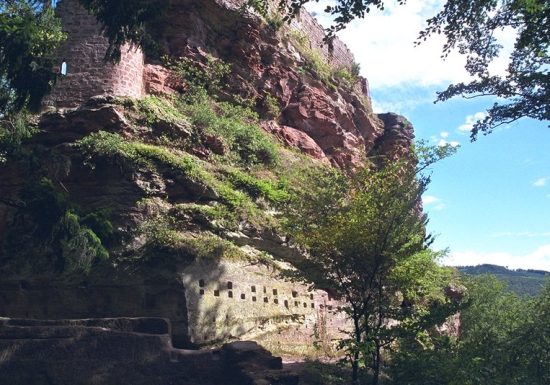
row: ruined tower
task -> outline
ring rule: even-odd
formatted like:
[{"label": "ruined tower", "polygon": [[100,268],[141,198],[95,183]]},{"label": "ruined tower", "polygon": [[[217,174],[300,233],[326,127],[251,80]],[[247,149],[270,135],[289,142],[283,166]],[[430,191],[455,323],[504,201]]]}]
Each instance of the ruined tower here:
[{"label": "ruined tower", "polygon": [[103,94],[119,96],[140,97],[143,92],[143,79],[144,55],[140,49],[127,46],[123,47],[120,63],[105,63],[104,58],[108,46],[108,42],[101,32],[101,28],[94,16],[90,15],[79,3],[78,0],[63,0],[57,2],[56,12],[61,19],[63,31],[67,33],[67,39],[58,50],[59,69],[62,63],[66,63],[67,74],[60,76],[54,90],[46,99],[46,105],[58,107],[76,107],[92,96]]}]

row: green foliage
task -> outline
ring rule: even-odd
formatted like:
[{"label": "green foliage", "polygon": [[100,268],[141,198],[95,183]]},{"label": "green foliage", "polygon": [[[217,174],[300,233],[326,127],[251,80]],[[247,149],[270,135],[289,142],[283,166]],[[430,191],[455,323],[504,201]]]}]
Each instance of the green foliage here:
[{"label": "green foliage", "polygon": [[[104,157],[118,163],[123,167],[132,167],[141,166],[161,173],[166,171],[171,172],[178,171],[190,179],[213,189],[218,195],[221,202],[233,211],[230,215],[225,216],[229,224],[237,220],[246,220],[254,224],[266,221],[261,211],[251,200],[248,195],[234,187],[232,183],[206,169],[202,163],[191,156],[182,152],[175,153],[165,147],[147,144],[136,141],[130,141],[123,139],[120,135],[106,132],[98,132],[81,139],[78,144],[85,158],[85,162],[94,167],[96,157]],[[273,187],[267,182],[263,183],[259,180],[249,179],[248,185],[244,182],[240,187],[259,188],[261,193],[270,199],[277,200],[282,199],[284,193]]]},{"label": "green foliage", "polygon": [[543,382],[533,382],[521,377],[525,374],[514,358],[515,353],[524,349],[521,345],[515,346],[518,333],[521,326],[531,315],[530,305],[515,295],[504,291],[504,285],[495,278],[474,279],[468,284],[470,300],[467,307],[461,314],[461,337],[459,343],[458,371],[461,377],[462,383],[481,384],[485,383],[498,384],[510,384],[539,383]]},{"label": "green foliage", "polygon": [[460,334],[455,338],[443,335],[431,336],[430,344],[421,344],[416,338],[401,339],[392,357],[391,374],[395,383],[408,385],[419,384],[473,385],[492,384],[496,385],[547,384],[550,378],[550,353],[548,349],[550,338],[549,318],[550,312],[550,284],[549,282],[539,296],[531,300],[522,299],[516,295],[505,290],[504,284],[493,276],[477,276],[465,281],[467,287],[468,299],[460,311]]},{"label": "green foliage", "polygon": [[351,75],[356,78],[358,78],[360,75],[360,64],[356,62],[353,62],[351,69]]},{"label": "green foliage", "polygon": [[79,147],[83,154],[87,163],[93,166],[94,162],[94,157],[99,156],[117,160],[123,164],[125,161],[131,164],[149,167],[153,169],[164,166],[180,171],[191,178],[196,180],[200,180],[204,178],[204,171],[199,167],[194,158],[186,154],[182,154],[176,155],[166,148],[159,146],[150,145],[136,141],[129,141],[116,134],[101,131],[87,136],[78,142]]},{"label": "green foliage", "polygon": [[[419,41],[424,40],[431,35],[443,33],[446,39],[442,54],[446,56],[457,47],[461,54],[466,56],[466,69],[474,79],[470,82],[450,85],[446,90],[438,94],[438,101],[444,101],[456,96],[471,98],[488,95],[503,99],[507,102],[496,102],[487,112],[487,117],[475,123],[471,133],[471,139],[476,140],[478,133],[489,134],[495,127],[512,122],[523,117],[527,117],[539,120],[550,120],[550,100],[548,96],[550,84],[550,73],[548,69],[550,62],[550,2],[542,0],[482,1],[460,0],[448,0],[441,11],[427,21],[428,27],[420,33]],[[489,65],[501,56],[502,43],[495,37],[495,31],[511,29],[517,32],[505,75],[494,75],[488,69]]]},{"label": "green foliage", "polygon": [[342,367],[336,364],[329,364],[313,361],[306,361],[304,364],[305,368],[300,376],[300,382],[302,382],[306,385],[344,385],[349,384],[349,373]]},{"label": "green foliage", "polygon": [[66,194],[57,191],[51,180],[44,178],[38,181],[31,181],[22,192],[22,205],[16,213],[16,220],[14,224],[9,230],[3,246],[4,250],[4,259],[0,264],[3,269],[21,274],[76,273],[88,273],[96,261],[108,259],[109,255],[104,245],[113,239],[113,228],[105,212],[93,212],[81,216],[82,209],[70,203]]},{"label": "green foliage", "polygon": [[34,0],[21,0],[15,1],[3,2],[0,8],[0,116],[19,111],[25,108],[32,110],[38,110],[42,99],[51,89],[56,79],[56,75],[53,70],[54,65],[52,56],[56,48],[65,38],[59,21],[55,16],[53,10],[48,7],[44,7],[43,2]]},{"label": "green foliage", "polygon": [[158,217],[148,221],[141,226],[141,232],[146,239],[146,243],[142,251],[146,258],[155,258],[157,252],[169,253],[170,257],[175,254],[182,260],[186,260],[190,262],[198,259],[217,260],[241,260],[249,258],[242,250],[231,242],[207,232],[197,233],[188,232],[183,229],[180,222],[182,212],[181,207],[179,210],[173,211],[167,215]]},{"label": "green foliage", "polygon": [[285,22],[284,18],[283,18],[279,12],[274,11],[274,12],[269,13],[266,18],[269,26],[275,30],[279,30],[280,29],[284,26]]},{"label": "green foliage", "polygon": [[269,5],[267,1],[261,0],[247,0],[243,5],[243,9],[249,8],[257,12],[261,15],[265,17],[268,17]]},{"label": "green foliage", "polygon": [[311,43],[307,35],[297,30],[293,30],[288,35],[292,44],[298,51],[304,60],[306,69],[315,73],[323,83],[333,90],[336,86],[333,80],[333,71],[331,66],[326,61],[323,55],[315,48],[311,47]]},{"label": "green foliage", "polygon": [[456,366],[456,343],[451,336],[439,335],[431,335],[429,338],[429,344],[425,344],[425,339],[413,338],[400,338],[398,348],[393,350],[387,373],[391,376],[393,384],[408,385],[449,385],[454,384],[458,385],[463,383],[453,382],[457,379]]},{"label": "green foliage", "polygon": [[37,131],[37,129],[29,123],[29,116],[23,112],[19,112],[11,115],[0,121],[0,164],[7,160],[7,158],[19,152],[24,141],[32,137]]},{"label": "green foliage", "polygon": [[212,206],[193,203],[187,204],[179,204],[174,206],[170,211],[169,215],[173,217],[174,219],[179,221],[189,219],[191,219],[202,224],[207,225],[214,221],[226,219],[231,214],[226,206],[222,205],[218,205]]},{"label": "green foliage", "polygon": [[[343,85],[347,87],[352,87],[356,82],[357,84],[359,74],[354,72],[354,67],[351,71],[346,68],[337,68],[332,71],[332,75],[334,79],[339,83],[337,84]],[[354,62],[354,66],[356,65]]]},{"label": "green foliage", "polygon": [[273,139],[268,136],[260,127],[257,115],[249,109],[224,102],[214,102],[205,98],[183,107],[191,123],[201,132],[222,137],[227,143],[239,162],[245,164],[262,164],[270,166],[277,163],[277,150]]},{"label": "green foliage", "polygon": [[[308,188],[289,208],[289,229],[297,242],[307,247],[312,257],[297,263],[298,271],[289,274],[301,279],[313,282],[314,286],[327,289],[337,294],[344,303],[343,307],[355,324],[348,340],[343,341],[352,363],[354,381],[357,379],[360,362],[373,371],[374,381],[378,381],[382,362],[381,351],[391,343],[400,329],[408,325],[427,327],[426,314],[431,312],[420,306],[421,301],[432,302],[426,298],[433,296],[436,301],[435,292],[441,293],[445,275],[436,265],[434,255],[425,251],[425,220],[416,208],[427,182],[416,177],[414,165],[398,162],[379,169],[367,166],[348,179],[337,174],[332,177],[319,178],[319,183]],[[418,311],[402,312],[398,298],[407,294],[407,300],[418,305]],[[401,319],[401,327],[389,328],[383,320],[388,318]]]},{"label": "green foliage", "polygon": [[264,106],[266,110],[267,116],[267,117],[275,119],[279,117],[281,114],[281,107],[277,98],[274,97],[270,94],[268,94],[264,97],[263,102]]},{"label": "green foliage", "polygon": [[435,146],[431,145],[425,140],[417,140],[414,144],[412,151],[416,158],[418,163],[417,166],[417,172],[423,172],[429,169],[433,164],[446,158],[451,156],[457,152],[460,147],[458,146],[454,146],[450,144],[446,144],[442,146]]},{"label": "green foliage", "polygon": [[522,297],[529,296],[535,296],[539,294],[550,276],[550,272],[548,272],[537,270],[524,270],[520,269],[516,270],[510,270],[504,267],[500,266],[484,264],[483,265],[458,267],[459,271],[468,275],[477,275],[490,274],[496,277],[505,283],[506,289]]},{"label": "green foliage", "polygon": [[212,97],[218,97],[223,88],[225,78],[231,71],[231,65],[211,56],[206,56],[206,63],[201,63],[189,58],[182,57],[177,60],[173,60],[169,58],[164,59],[167,67],[172,70],[177,77],[185,84],[185,92],[182,96],[186,102],[191,103],[204,99],[204,94],[208,95]]},{"label": "green foliage", "polygon": [[151,95],[135,100],[133,99],[129,101],[130,107],[134,109],[142,116],[141,123],[149,125],[153,125],[157,123],[161,120],[172,123],[178,123],[186,120],[186,118],[178,108],[177,108],[167,99]]},{"label": "green foliage", "polygon": [[105,260],[109,258],[109,253],[104,247],[99,237],[89,228],[81,225],[81,218],[74,212],[68,210],[60,219],[54,230],[55,233],[58,234],[62,255],[65,262],[65,271],[70,272],[82,272],[89,273],[95,259]]},{"label": "green foliage", "polygon": [[274,203],[282,203],[287,201],[290,197],[285,185],[282,183],[275,185],[271,182],[267,180],[259,179],[249,174],[236,170],[232,170],[228,172],[229,181],[233,184],[234,187],[244,190],[253,198],[257,198],[262,197]]},{"label": "green foliage", "polygon": [[107,0],[78,0],[90,13],[94,14],[102,25],[103,32],[108,39],[109,45],[108,49],[105,55],[106,60],[115,61],[119,61],[121,57],[121,49],[125,43],[131,43],[142,48],[147,52],[158,53],[159,49],[154,38],[151,34],[152,30],[159,28],[159,17],[164,14],[167,9],[169,4],[169,0],[119,0],[115,1]]}]

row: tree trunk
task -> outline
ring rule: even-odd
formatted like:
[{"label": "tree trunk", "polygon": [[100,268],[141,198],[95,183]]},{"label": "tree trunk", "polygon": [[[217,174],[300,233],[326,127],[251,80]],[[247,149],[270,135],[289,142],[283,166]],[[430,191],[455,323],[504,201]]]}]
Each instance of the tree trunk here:
[{"label": "tree trunk", "polygon": [[360,320],[358,315],[354,314],[354,330],[357,347],[353,353],[352,364],[352,385],[359,385],[358,370],[359,361],[360,353],[359,348],[361,341],[361,335]]},{"label": "tree trunk", "polygon": [[376,343],[375,347],[373,367],[373,372],[372,385],[379,385],[380,369],[381,348],[378,343]]}]

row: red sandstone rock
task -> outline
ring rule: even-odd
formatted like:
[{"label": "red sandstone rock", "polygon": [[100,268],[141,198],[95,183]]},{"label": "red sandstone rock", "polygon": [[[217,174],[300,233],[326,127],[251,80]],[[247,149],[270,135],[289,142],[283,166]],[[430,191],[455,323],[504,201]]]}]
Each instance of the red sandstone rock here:
[{"label": "red sandstone rock", "polygon": [[223,141],[223,139],[217,136],[213,135],[205,135],[205,145],[214,153],[218,155],[223,155],[227,153],[228,152],[228,148],[227,144]]},{"label": "red sandstone rock", "polygon": [[289,146],[296,148],[309,155],[326,163],[328,160],[323,151],[313,139],[303,132],[288,126],[282,126],[272,121],[262,123],[262,127],[268,132],[272,133]]},{"label": "red sandstone rock", "polygon": [[408,159],[412,157],[412,154],[410,149],[414,136],[414,131],[410,122],[402,116],[392,113],[387,113],[383,114],[378,114],[378,118],[383,122],[384,131],[382,135],[376,139],[375,149],[378,154],[382,154],[391,159],[397,159],[401,158]]},{"label": "red sandstone rock", "polygon": [[161,94],[170,95],[181,92],[185,89],[184,84],[172,75],[171,71],[160,65],[147,64],[144,69],[144,78],[145,90],[147,94],[163,95]]}]

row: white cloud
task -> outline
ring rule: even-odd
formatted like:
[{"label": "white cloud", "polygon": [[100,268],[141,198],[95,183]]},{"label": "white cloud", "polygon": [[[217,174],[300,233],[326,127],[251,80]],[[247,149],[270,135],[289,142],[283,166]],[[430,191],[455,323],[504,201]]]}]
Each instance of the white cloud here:
[{"label": "white cloud", "polygon": [[422,197],[422,201],[423,205],[427,205],[438,202],[439,200],[440,199],[434,196],[428,195],[426,195]]},{"label": "white cloud", "polygon": [[517,255],[505,252],[480,253],[475,251],[455,252],[450,253],[449,257],[445,258],[442,262],[445,264],[454,266],[467,265],[492,264],[506,266],[513,269],[521,268],[525,269],[527,268],[545,270],[550,271],[550,244],[539,246],[536,250],[522,255]]},{"label": "white cloud", "polygon": [[440,139],[437,145],[440,147],[442,147],[448,144],[452,146],[452,147],[456,147],[460,145],[461,144],[457,141],[448,141],[444,139]]},{"label": "white cloud", "polygon": [[[346,29],[338,33],[340,38],[344,41],[354,54],[357,62],[361,64],[362,74],[368,78],[372,89],[385,88],[405,84],[409,86],[440,86],[453,82],[466,81],[470,78],[464,68],[465,61],[463,57],[457,53],[452,53],[445,61],[441,57],[444,37],[436,34],[415,48],[414,44],[420,32],[425,28],[425,21],[436,14],[443,4],[443,0],[408,0],[405,5],[400,5],[395,2],[386,2],[384,12],[373,9],[364,19],[355,21],[348,25]],[[309,11],[314,11],[320,22],[326,26],[330,25],[330,17],[324,15],[323,11],[330,2],[325,0],[318,2],[311,2],[307,7]]]},{"label": "white cloud", "polygon": [[474,125],[478,120],[482,120],[487,116],[485,112],[478,112],[472,115],[468,115],[465,119],[465,123],[458,127],[458,131],[463,133],[467,133],[471,131]]},{"label": "white cloud", "polygon": [[449,134],[447,131],[444,131],[440,133],[440,136],[443,138],[448,138]]},{"label": "white cloud", "polygon": [[532,186],[537,187],[544,187],[547,183],[549,179],[548,177],[541,177],[532,183]]},{"label": "white cloud", "polygon": [[422,202],[425,207],[429,206],[432,210],[440,211],[446,208],[446,205],[442,202],[440,198],[430,195],[426,195],[422,197]]}]

